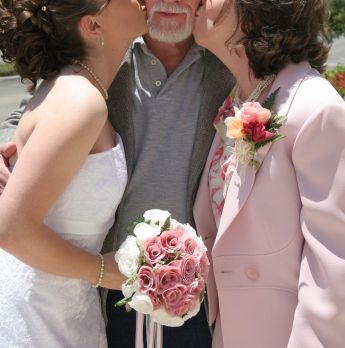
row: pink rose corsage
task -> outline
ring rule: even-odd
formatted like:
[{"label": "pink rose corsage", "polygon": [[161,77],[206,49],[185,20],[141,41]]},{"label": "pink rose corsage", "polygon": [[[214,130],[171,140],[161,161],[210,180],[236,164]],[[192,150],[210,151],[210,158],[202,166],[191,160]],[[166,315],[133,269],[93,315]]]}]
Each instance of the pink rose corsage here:
[{"label": "pink rose corsage", "polygon": [[286,137],[278,132],[279,128],[286,122],[286,116],[279,116],[271,112],[274,101],[279,89],[277,89],[261,104],[257,102],[250,102],[244,103],[240,109],[236,108],[233,104],[229,95],[221,108],[220,108],[215,120],[214,124],[222,139],[226,147],[230,138],[230,151],[239,163],[252,166],[257,170],[260,164],[254,158],[256,151],[261,147],[267,144],[281,139]]}]

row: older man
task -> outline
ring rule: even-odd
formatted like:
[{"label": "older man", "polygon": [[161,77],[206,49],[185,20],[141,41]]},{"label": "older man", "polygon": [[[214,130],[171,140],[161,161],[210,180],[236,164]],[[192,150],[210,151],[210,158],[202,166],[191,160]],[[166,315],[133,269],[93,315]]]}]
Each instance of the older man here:
[{"label": "older man", "polygon": [[[115,129],[121,134],[125,147],[128,170],[129,182],[122,203],[118,209],[116,223],[110,232],[104,246],[104,250],[116,249],[125,238],[127,227],[134,219],[148,209],[157,208],[169,210],[175,218],[182,222],[193,223],[192,207],[201,171],[204,165],[213,136],[212,122],[218,108],[233,85],[233,78],[219,61],[207,51],[195,44],[192,35],[194,15],[200,0],[145,0],[148,13],[149,33],[135,42],[128,52],[117,76],[109,90],[109,117]],[[120,292],[109,291],[106,297],[107,329],[109,347],[134,347],[135,327],[135,312],[128,313],[122,308],[114,308],[115,302],[122,297]],[[195,347],[211,347],[211,339],[204,308],[196,317],[188,321],[181,328],[164,328],[164,348]],[[0,142],[9,139],[10,131],[19,119],[19,113],[14,113],[1,125]],[[1,145],[0,150],[5,157],[11,154],[13,149],[7,145]],[[8,174],[3,164],[0,168],[0,184]]]}]

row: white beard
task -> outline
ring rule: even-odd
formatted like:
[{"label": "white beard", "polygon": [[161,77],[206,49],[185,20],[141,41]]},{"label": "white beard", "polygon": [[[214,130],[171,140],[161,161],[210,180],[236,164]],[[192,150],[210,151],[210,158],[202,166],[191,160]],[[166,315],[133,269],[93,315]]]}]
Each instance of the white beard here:
[{"label": "white beard", "polygon": [[[189,9],[183,6],[176,4],[167,4],[159,2],[152,8],[149,14],[148,23],[148,32],[151,38],[161,42],[170,43],[176,43],[181,42],[185,40],[191,35],[193,30],[194,18],[191,13]],[[182,13],[186,14],[186,19],[185,23],[182,27],[173,19],[162,21],[158,24],[152,24],[152,20],[154,13],[159,11],[161,12],[176,13]]]}]

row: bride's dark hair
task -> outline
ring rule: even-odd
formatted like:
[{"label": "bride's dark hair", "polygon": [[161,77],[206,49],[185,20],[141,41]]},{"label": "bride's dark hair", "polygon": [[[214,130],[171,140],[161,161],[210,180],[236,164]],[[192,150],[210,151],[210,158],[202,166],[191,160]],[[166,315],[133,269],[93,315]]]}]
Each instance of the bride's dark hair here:
[{"label": "bride's dark hair", "polygon": [[78,24],[81,17],[87,15],[95,15],[104,7],[104,0],[0,0],[0,49],[4,61],[8,63],[14,63],[15,69],[22,79],[29,79],[32,83],[31,91],[36,87],[38,79],[49,79],[54,77],[60,72],[61,68],[71,63],[72,59],[82,59],[85,54],[85,47],[78,30]]}]

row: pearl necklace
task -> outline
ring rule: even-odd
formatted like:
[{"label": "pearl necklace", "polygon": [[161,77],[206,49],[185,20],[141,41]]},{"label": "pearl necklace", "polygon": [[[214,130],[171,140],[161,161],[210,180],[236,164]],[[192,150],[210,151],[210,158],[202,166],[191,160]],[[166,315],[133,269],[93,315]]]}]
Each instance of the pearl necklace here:
[{"label": "pearl necklace", "polygon": [[99,87],[102,94],[105,100],[109,99],[108,98],[108,94],[107,90],[104,86],[103,84],[97,76],[89,66],[83,63],[76,59],[75,59],[71,62],[74,64],[78,65],[86,70],[92,77],[95,81]]},{"label": "pearl necklace", "polygon": [[245,101],[241,101],[240,96],[241,90],[238,84],[236,84],[235,88],[234,103],[236,107],[240,108],[244,103],[249,102],[256,101],[259,97],[264,89],[271,84],[274,80],[276,76],[277,75],[269,75],[264,79],[259,81],[259,82],[253,91]]}]

